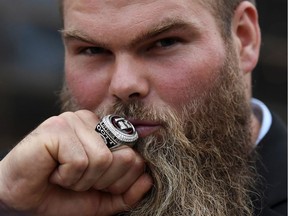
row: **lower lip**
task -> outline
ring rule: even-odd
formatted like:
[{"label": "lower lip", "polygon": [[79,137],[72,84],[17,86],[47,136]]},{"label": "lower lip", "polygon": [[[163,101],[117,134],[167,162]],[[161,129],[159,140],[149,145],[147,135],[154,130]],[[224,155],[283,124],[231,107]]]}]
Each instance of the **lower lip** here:
[{"label": "lower lip", "polygon": [[136,131],[137,131],[140,138],[142,138],[148,136],[152,134],[161,128],[160,127],[159,125],[155,126],[135,126]]}]

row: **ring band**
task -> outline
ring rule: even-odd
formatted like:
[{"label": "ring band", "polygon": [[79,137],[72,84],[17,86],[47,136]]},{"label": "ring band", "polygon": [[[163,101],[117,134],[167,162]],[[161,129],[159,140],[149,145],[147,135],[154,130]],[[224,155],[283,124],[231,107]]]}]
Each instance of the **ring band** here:
[{"label": "ring band", "polygon": [[130,122],[124,118],[116,115],[107,115],[98,123],[95,129],[101,136],[109,149],[113,149],[118,147],[122,145],[127,145],[131,147],[134,145],[138,138],[138,134],[131,122]]}]

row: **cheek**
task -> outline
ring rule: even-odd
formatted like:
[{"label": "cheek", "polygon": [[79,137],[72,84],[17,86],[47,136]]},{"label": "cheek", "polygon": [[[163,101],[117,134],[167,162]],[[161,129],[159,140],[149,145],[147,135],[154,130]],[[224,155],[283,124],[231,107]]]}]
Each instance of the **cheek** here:
[{"label": "cheek", "polygon": [[86,75],[71,71],[72,70],[66,69],[66,81],[67,85],[69,88],[73,97],[74,97],[78,104],[82,109],[87,109],[92,110],[96,107],[103,101],[106,95],[106,91],[107,91],[105,83],[102,79],[97,78],[97,76],[93,75],[86,74]]},{"label": "cheek", "polygon": [[158,93],[163,101],[175,107],[181,107],[189,101],[200,97],[211,88],[217,79],[221,67],[224,60],[224,56],[217,58],[213,58],[207,55],[206,58],[192,57],[191,58],[175,60],[165,65],[166,69],[162,76],[157,76],[158,84]]}]

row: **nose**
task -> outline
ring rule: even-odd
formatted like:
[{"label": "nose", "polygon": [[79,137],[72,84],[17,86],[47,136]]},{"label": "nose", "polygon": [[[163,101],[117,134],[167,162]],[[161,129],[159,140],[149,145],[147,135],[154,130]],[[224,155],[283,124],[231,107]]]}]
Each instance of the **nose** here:
[{"label": "nose", "polygon": [[149,88],[148,75],[145,71],[145,67],[143,61],[139,59],[134,58],[128,55],[123,55],[116,58],[115,63],[113,67],[113,70],[109,88],[109,91],[112,96],[117,98],[124,102],[126,102],[132,99],[141,99],[147,96],[149,92]]}]

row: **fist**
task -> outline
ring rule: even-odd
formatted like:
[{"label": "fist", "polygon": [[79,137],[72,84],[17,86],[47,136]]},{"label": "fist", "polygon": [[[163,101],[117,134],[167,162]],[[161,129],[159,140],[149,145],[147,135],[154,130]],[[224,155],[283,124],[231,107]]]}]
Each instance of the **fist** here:
[{"label": "fist", "polygon": [[134,206],[152,186],[152,182],[151,177],[144,172],[145,168],[145,163],[139,154],[129,147],[123,146],[111,152],[107,147],[99,134],[95,132],[95,127],[99,121],[98,117],[89,111],[82,110],[74,113],[70,112],[63,113],[60,116],[52,117],[44,122],[15,147],[0,163],[0,200],[7,208],[18,211],[26,211],[41,215],[112,215],[125,210]]}]

